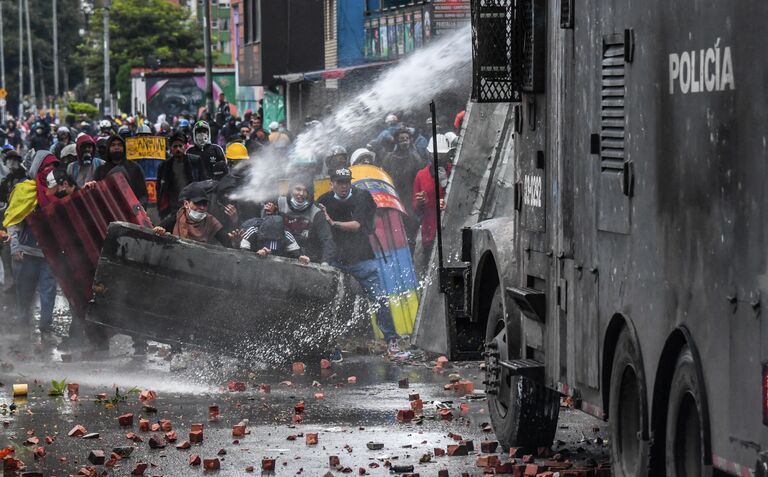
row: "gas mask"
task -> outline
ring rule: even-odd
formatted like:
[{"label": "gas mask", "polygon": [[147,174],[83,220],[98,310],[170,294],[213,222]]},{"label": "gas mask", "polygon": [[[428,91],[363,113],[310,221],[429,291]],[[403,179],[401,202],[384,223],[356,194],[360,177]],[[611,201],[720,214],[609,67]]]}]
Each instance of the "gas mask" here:
[{"label": "gas mask", "polygon": [[189,219],[193,221],[194,222],[199,222],[203,220],[208,216],[207,212],[197,211],[188,208],[187,212]]},{"label": "gas mask", "polygon": [[411,143],[411,141],[409,140],[404,140],[399,142],[398,141],[397,147],[401,150],[407,150],[409,147]]},{"label": "gas mask", "polygon": [[200,132],[196,132],[194,136],[194,140],[195,144],[199,146],[203,146],[209,142],[209,135],[207,132],[203,131],[198,131]]},{"label": "gas mask", "polygon": [[91,163],[92,161],[92,155],[89,153],[84,153],[82,156],[82,160],[83,164],[87,165]]}]

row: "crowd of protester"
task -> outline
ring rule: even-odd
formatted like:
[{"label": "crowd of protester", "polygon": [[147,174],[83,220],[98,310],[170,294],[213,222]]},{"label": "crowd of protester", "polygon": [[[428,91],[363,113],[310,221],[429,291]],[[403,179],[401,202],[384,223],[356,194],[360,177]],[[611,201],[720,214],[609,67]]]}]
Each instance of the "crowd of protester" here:
[{"label": "crowd of protester", "polygon": [[[438,204],[441,209],[458,137],[455,132],[440,133],[433,139],[430,119],[418,127],[410,127],[393,114],[387,114],[382,130],[372,134],[369,141],[349,154],[344,144],[333,145],[317,160],[301,162],[285,169],[288,192],[256,203],[238,199],[236,192],[247,186],[248,162],[262,154],[290,158],[293,135],[281,124],[273,121],[265,130],[260,111],[246,110],[242,117],[235,116],[223,95],[214,117],[204,112],[200,118],[160,116],[155,123],[138,117],[108,117],[96,122],[83,121],[75,127],[56,126],[52,117],[28,117],[20,123],[10,118],[0,130],[2,161],[0,165],[0,209],[4,218],[0,238],[3,243],[0,283],[5,283],[5,290],[15,290],[18,326],[32,333],[32,308],[35,292],[39,293],[41,309],[40,332],[42,340],[55,340],[52,329],[56,281],[26,221],[30,213],[113,174],[123,174],[138,200],[149,207],[147,184],[142,168],[126,156],[126,138],[144,135],[167,137],[167,159],[157,168],[155,207],[158,220],[153,232],[160,235],[169,233],[186,239],[250,251],[262,257],[277,256],[337,267],[355,278],[371,302],[376,304],[379,326],[388,341],[390,352],[398,352],[398,339],[376,264],[369,236],[374,233],[376,206],[370,192],[354,186],[350,166],[365,164],[378,166],[388,174],[406,212],[401,216],[412,254],[420,237],[422,254],[417,267],[423,274],[435,240]],[[331,190],[314,200],[314,180],[328,176]],[[437,145],[438,171],[433,170],[433,146]],[[435,180],[439,183],[440,196],[436,197]]]}]

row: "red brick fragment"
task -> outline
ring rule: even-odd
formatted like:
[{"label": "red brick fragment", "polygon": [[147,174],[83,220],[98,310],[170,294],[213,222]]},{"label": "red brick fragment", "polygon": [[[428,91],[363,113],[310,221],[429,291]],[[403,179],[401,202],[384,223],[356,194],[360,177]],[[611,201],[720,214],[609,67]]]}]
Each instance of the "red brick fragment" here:
[{"label": "red brick fragment", "polygon": [[217,419],[219,416],[220,410],[218,405],[210,405],[208,409],[209,419]]},{"label": "red brick fragment", "polygon": [[449,362],[448,358],[444,356],[439,356],[436,361],[436,365],[440,367],[448,367],[446,366],[450,363]]},{"label": "red brick fragment", "polygon": [[435,457],[438,457],[445,456],[446,452],[445,449],[441,448],[434,448],[433,451]]},{"label": "red brick fragment", "polygon": [[125,426],[125,427],[134,425],[133,424],[133,420],[134,416],[132,413],[126,413],[119,416],[118,417],[118,422],[120,426]]},{"label": "red brick fragment", "polygon": [[417,393],[413,393],[409,394],[409,401],[421,400],[419,399],[421,399],[419,394]]},{"label": "red brick fragment", "polygon": [[203,431],[204,425],[200,423],[195,423],[191,424],[191,431]]},{"label": "red brick fragment", "polygon": [[536,477],[540,470],[539,466],[535,464],[527,464],[525,469],[524,476],[527,477]]},{"label": "red brick fragment", "polygon": [[150,431],[153,432],[159,432],[161,429],[161,425],[158,423],[152,423],[150,426]]},{"label": "red brick fragment", "polygon": [[260,384],[259,387],[259,392],[262,393],[266,394],[271,393],[271,385],[267,384]]},{"label": "red brick fragment", "polygon": [[330,457],[329,455],[329,466],[333,468],[340,465],[340,461],[339,457],[335,455],[331,455]]},{"label": "red brick fragment", "polygon": [[189,434],[189,441],[192,443],[198,444],[203,442],[203,432],[201,431],[191,431]]},{"label": "red brick fragment", "polygon": [[302,374],[305,372],[306,366],[303,362],[294,362],[292,365],[292,373],[298,375],[298,374]]},{"label": "red brick fragment", "polygon": [[172,431],[172,423],[169,419],[164,419],[159,421],[160,429],[164,432],[168,432]]},{"label": "red brick fragment", "polygon": [[201,464],[201,457],[197,454],[191,454],[189,458],[189,465],[193,466],[197,466]]},{"label": "red brick fragment", "polygon": [[67,385],[68,397],[70,397],[74,395],[79,395],[79,384],[77,383],[68,383]]},{"label": "red brick fragment", "polygon": [[136,464],[131,472],[131,475],[144,475],[144,473],[149,466],[149,463],[140,462]]},{"label": "red brick fragment", "polygon": [[190,449],[191,445],[190,441],[183,441],[183,442],[177,445],[176,448],[180,450]]},{"label": "red brick fragment", "polygon": [[450,456],[468,456],[468,451],[466,446],[462,445],[447,445],[447,454]]},{"label": "red brick fragment", "polygon": [[412,410],[415,411],[422,411],[423,409],[423,401],[420,399],[416,399],[418,400],[414,400],[410,401],[410,405]]},{"label": "red brick fragment", "polygon": [[147,419],[143,419],[143,418],[139,420],[139,430],[143,432],[149,432],[150,428],[150,421]]},{"label": "red brick fragment", "polygon": [[304,401],[300,401],[294,405],[294,409],[295,413],[299,414],[303,413],[305,409],[305,405]]},{"label": "red brick fragment", "polygon": [[245,471],[245,472],[249,473],[253,473],[254,471],[254,467],[249,465],[250,466],[246,466]]},{"label": "red brick fragment", "polygon": [[415,415],[414,411],[409,409],[410,410],[398,410],[397,415],[396,417],[398,422],[404,422],[402,423],[410,422],[414,419]]},{"label": "red brick fragment", "polygon": [[274,472],[275,470],[275,459],[267,458],[263,458],[262,461],[262,471],[267,472]]},{"label": "red brick fragment", "polygon": [[495,467],[499,461],[498,456],[492,454],[489,455],[482,455],[477,457],[476,462],[476,466],[486,468]]},{"label": "red brick fragment", "polygon": [[498,446],[498,442],[496,441],[482,441],[481,444],[480,449],[481,447],[481,452],[486,453],[495,453]]},{"label": "red brick fragment", "polygon": [[527,454],[529,455],[524,455],[522,458],[522,462],[525,464],[531,464],[535,462],[535,459],[533,455]]},{"label": "red brick fragment", "polygon": [[495,470],[496,474],[513,474],[514,470],[514,465],[512,462],[508,462],[502,463],[503,462],[498,462],[495,466]]},{"label": "red brick fragment", "polygon": [[351,376],[347,378],[347,383],[350,384],[356,384],[357,382],[357,377],[355,376]]},{"label": "red brick fragment", "polygon": [[438,471],[438,477],[449,477],[449,475],[448,470],[444,469],[442,469]]},{"label": "red brick fragment", "polygon": [[87,432],[84,426],[80,425],[76,425],[69,431],[68,436],[73,437],[81,437],[87,433]]},{"label": "red brick fragment", "polygon": [[450,409],[439,409],[438,412],[439,415],[441,420],[444,420],[451,421],[453,418],[452,410]]},{"label": "red brick fragment", "polygon": [[246,390],[246,384],[245,382],[235,381],[231,381],[229,382],[228,383],[228,390],[231,392],[242,392]]},{"label": "red brick fragment", "polygon": [[306,444],[309,445],[316,445],[318,442],[318,434],[316,433],[307,433],[305,439]]},{"label": "red brick fragment", "polygon": [[458,444],[463,445],[467,448],[467,450],[471,452],[475,450],[474,441],[472,440],[461,440]]},{"label": "red brick fragment", "polygon": [[139,436],[132,432],[130,432],[126,434],[126,438],[134,442],[139,443],[143,442],[143,439]]},{"label": "red brick fragment", "polygon": [[151,390],[143,390],[140,394],[139,398],[141,402],[153,401],[156,399],[157,395],[156,391]]},{"label": "red brick fragment", "polygon": [[246,428],[245,424],[241,423],[238,424],[233,426],[232,432],[232,436],[235,437],[244,437],[246,432]]},{"label": "red brick fragment", "polygon": [[314,396],[313,396],[315,400],[323,400],[324,398],[324,394],[322,393],[314,393]]},{"label": "red brick fragment", "polygon": [[91,464],[96,465],[103,465],[106,460],[105,452],[102,450],[91,450],[89,453],[88,460]]},{"label": "red brick fragment", "polygon": [[203,462],[203,468],[207,471],[219,470],[220,468],[220,460],[217,458],[212,458],[210,459],[204,459]]},{"label": "red brick fragment", "polygon": [[164,436],[167,442],[172,443],[177,441],[178,437],[176,431],[169,431],[164,434]]},{"label": "red brick fragment", "polygon": [[303,415],[301,414],[294,414],[292,417],[292,423],[294,424],[298,424],[302,422],[303,420]]}]

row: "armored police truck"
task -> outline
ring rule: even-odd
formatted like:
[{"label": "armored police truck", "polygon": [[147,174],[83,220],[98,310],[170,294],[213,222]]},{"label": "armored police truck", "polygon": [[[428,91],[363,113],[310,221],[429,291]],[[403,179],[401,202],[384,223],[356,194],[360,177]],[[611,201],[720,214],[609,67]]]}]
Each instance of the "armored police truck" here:
[{"label": "armored police truck", "polygon": [[[613,470],[615,476],[766,475],[768,452],[768,318],[762,310],[762,294],[768,295],[768,57],[765,53],[768,1],[472,0],[473,104],[475,111],[491,102],[506,106],[493,151],[486,158],[490,165],[476,224],[464,231],[460,259],[443,274],[453,352],[484,348],[490,411],[499,440],[507,446],[551,445],[561,397],[569,395],[577,407],[610,423]],[[466,128],[494,119],[491,115],[468,112]]]}]

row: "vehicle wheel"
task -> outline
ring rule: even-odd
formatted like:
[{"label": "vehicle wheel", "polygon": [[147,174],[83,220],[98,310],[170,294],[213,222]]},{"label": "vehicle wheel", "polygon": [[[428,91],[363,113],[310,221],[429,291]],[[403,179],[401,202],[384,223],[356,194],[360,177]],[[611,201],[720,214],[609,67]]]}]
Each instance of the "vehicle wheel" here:
[{"label": "vehicle wheel", "polygon": [[497,361],[517,358],[517,349],[510,349],[510,344],[517,341],[510,336],[510,328],[505,321],[501,291],[498,286],[494,293],[489,313],[486,331],[486,379],[488,383],[488,399],[489,413],[498,441],[505,450],[511,447],[533,448],[551,446],[556,432],[559,409],[559,394],[541,384],[530,379],[519,376],[511,376],[508,370],[499,365]]},{"label": "vehicle wheel", "polygon": [[704,417],[707,410],[702,407],[703,387],[699,380],[695,362],[692,351],[686,346],[681,352],[676,364],[671,386],[668,407],[666,429],[666,477],[697,477],[711,474],[711,469],[704,464],[705,452]]},{"label": "vehicle wheel", "polygon": [[620,335],[617,342],[610,380],[609,411],[609,423],[611,439],[611,454],[613,466],[613,476],[618,477],[633,477],[639,475],[647,475],[645,470],[648,454],[648,447],[641,439],[642,424],[646,421],[647,410],[644,398],[647,394],[646,384],[643,377],[642,364],[639,351],[635,347],[626,328]]}]

